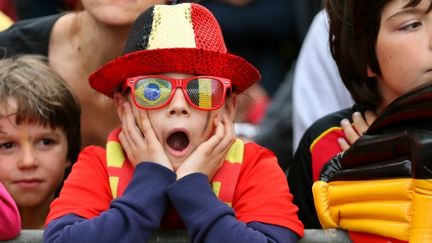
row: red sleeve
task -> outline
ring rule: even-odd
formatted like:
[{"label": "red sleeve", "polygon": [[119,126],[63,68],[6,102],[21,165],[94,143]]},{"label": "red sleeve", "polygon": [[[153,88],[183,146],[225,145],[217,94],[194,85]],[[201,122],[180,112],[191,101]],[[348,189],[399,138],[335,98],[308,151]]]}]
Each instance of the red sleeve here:
[{"label": "red sleeve", "polygon": [[321,170],[326,163],[337,154],[343,150],[341,148],[337,141],[340,138],[345,138],[342,128],[338,127],[331,127],[325,131],[314,140],[310,146],[310,150],[312,162],[312,167],[313,181],[319,180]]},{"label": "red sleeve", "polygon": [[287,180],[283,172],[279,166],[276,158],[274,154],[268,150],[253,143],[249,143],[245,145],[245,155],[237,186],[234,194],[233,205],[237,219],[246,223],[253,222],[259,222],[287,227],[302,237],[304,232],[303,225],[298,218],[297,214],[298,208],[292,203],[293,197],[289,191]]},{"label": "red sleeve", "polygon": [[91,146],[84,149],[80,154],[77,161],[74,165],[70,174],[65,182],[58,198],[55,199],[51,204],[50,211],[46,220],[46,225],[51,221],[59,217],[72,213],[85,218],[92,218],[107,210],[112,200],[112,196],[109,184],[109,179],[106,167],[106,162],[105,149],[95,146]]}]

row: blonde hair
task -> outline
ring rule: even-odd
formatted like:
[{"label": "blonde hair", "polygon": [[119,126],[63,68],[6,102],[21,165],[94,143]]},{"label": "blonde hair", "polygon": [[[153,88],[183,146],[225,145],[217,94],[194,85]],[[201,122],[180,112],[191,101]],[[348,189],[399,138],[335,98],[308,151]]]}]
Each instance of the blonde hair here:
[{"label": "blonde hair", "polygon": [[[34,123],[55,128],[60,128],[65,132],[68,142],[68,160],[74,162],[79,152],[81,144],[80,127],[80,115],[81,111],[79,103],[77,99],[66,82],[48,65],[46,57],[35,55],[24,55],[1,59],[0,62],[0,119],[15,114],[16,116],[15,124],[19,124],[23,122]],[[9,101],[12,99],[17,102],[17,109],[11,109]]]}]

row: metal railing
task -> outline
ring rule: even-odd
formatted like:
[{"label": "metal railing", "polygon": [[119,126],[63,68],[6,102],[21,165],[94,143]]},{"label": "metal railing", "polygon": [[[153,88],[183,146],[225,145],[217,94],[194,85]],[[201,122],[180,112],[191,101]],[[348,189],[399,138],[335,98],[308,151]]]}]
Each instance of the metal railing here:
[{"label": "metal railing", "polygon": [[[305,232],[305,236],[298,243],[347,243],[351,242],[349,238],[347,233],[344,231],[332,229],[326,230],[311,229],[307,229]],[[153,243],[188,243],[188,236],[186,231],[178,230],[172,231],[161,231],[157,232],[153,238],[148,242]],[[0,242],[17,243],[43,243],[43,230],[22,230],[20,235],[16,238],[12,240],[6,241],[0,241]]]}]

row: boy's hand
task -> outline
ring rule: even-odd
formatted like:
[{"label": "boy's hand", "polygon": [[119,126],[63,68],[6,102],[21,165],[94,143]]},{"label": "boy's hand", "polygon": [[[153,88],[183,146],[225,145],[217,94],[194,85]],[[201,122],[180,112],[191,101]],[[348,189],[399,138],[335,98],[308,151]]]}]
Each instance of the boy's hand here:
[{"label": "boy's hand", "polygon": [[210,181],[223,163],[226,154],[234,142],[236,138],[232,121],[229,120],[225,114],[221,121],[218,117],[214,120],[215,132],[207,141],[198,146],[194,152],[187,158],[177,170],[177,180],[189,174],[198,172],[207,175]]},{"label": "boy's hand", "polygon": [[345,151],[350,148],[350,147],[358,138],[364,134],[372,123],[376,118],[376,114],[371,111],[366,111],[364,119],[360,112],[354,112],[352,116],[353,124],[350,123],[348,119],[343,119],[341,122],[341,127],[345,134],[345,138],[338,138],[338,142],[342,150]]},{"label": "boy's hand", "polygon": [[145,161],[157,163],[170,169],[173,170],[170,162],[150,123],[147,112],[138,112],[136,122],[129,102],[124,102],[123,106],[124,110],[122,119],[122,131],[119,136],[120,141],[129,159],[134,167],[138,164]]}]

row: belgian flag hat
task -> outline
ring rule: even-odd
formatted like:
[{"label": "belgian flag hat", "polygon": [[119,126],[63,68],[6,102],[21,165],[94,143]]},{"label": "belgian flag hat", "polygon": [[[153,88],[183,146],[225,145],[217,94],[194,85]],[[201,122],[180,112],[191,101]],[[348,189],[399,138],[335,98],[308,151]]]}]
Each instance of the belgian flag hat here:
[{"label": "belgian flag hat", "polygon": [[137,18],[130,31],[124,50],[123,55],[102,66],[89,77],[91,87],[112,98],[113,93],[127,78],[144,75],[174,72],[191,74],[216,76],[230,79],[235,92],[241,93],[260,79],[260,75],[256,68],[242,58],[228,53],[225,45],[220,27],[216,19],[208,9],[196,3],[185,3],[174,5],[155,5],[144,12]]}]

